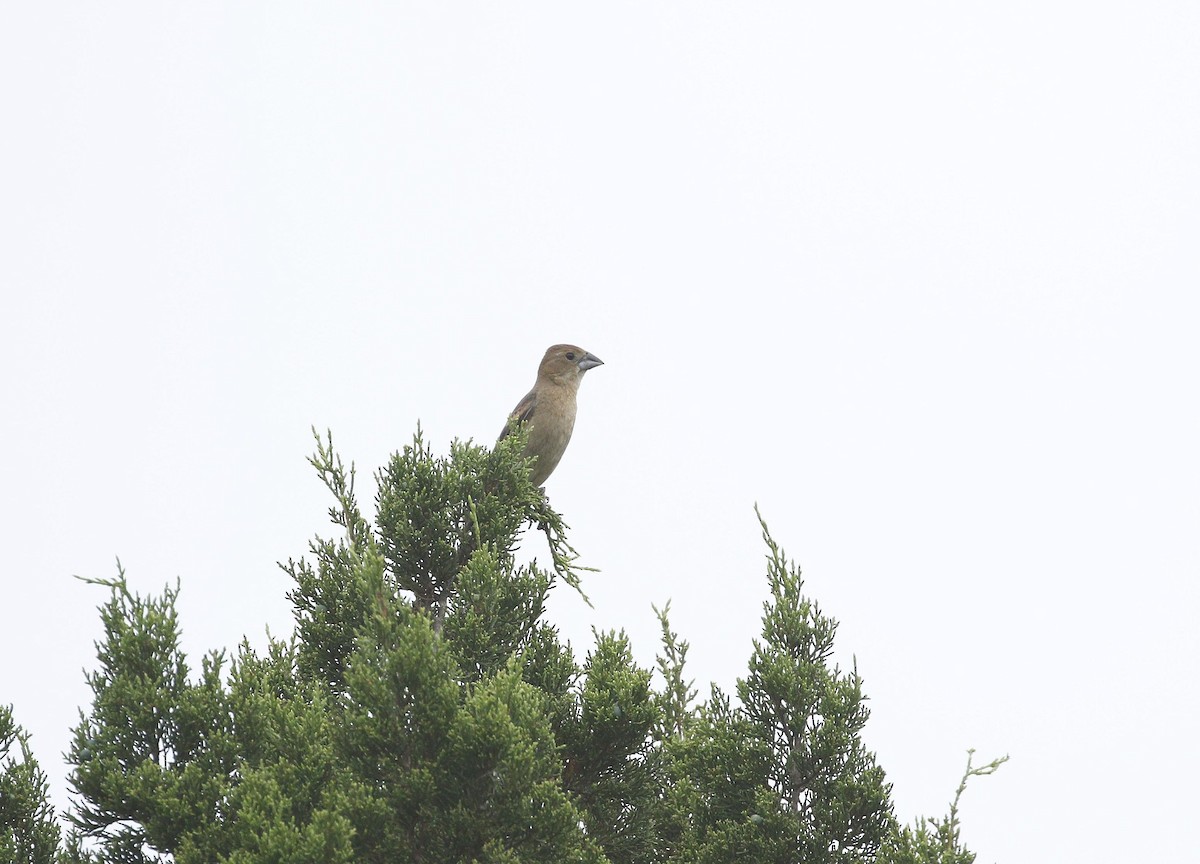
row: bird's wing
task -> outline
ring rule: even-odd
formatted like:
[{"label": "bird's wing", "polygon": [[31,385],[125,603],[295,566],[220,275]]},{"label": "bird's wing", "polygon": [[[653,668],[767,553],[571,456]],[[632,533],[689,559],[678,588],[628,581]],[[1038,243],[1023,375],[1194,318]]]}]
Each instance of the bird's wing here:
[{"label": "bird's wing", "polygon": [[510,414],[509,419],[497,440],[505,438],[510,432],[514,425],[514,420],[518,423],[528,422],[534,417],[537,399],[537,391],[535,387],[517,405]]}]

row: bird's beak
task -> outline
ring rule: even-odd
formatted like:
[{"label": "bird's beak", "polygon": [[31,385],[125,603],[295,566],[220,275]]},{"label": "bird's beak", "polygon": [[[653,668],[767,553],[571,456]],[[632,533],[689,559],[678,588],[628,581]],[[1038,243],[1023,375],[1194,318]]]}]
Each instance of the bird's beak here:
[{"label": "bird's beak", "polygon": [[598,366],[603,365],[603,361],[589,352],[585,352],[584,356],[578,361],[577,365],[581,373]]}]

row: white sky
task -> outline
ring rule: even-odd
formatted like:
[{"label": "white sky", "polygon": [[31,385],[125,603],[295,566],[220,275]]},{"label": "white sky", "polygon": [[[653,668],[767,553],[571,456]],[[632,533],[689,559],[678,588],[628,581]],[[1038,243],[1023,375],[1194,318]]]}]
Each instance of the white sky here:
[{"label": "white sky", "polygon": [[491,442],[551,342],[575,341],[607,361],[584,382],[575,440],[547,488],[594,575],[585,583],[595,609],[561,589],[551,611],[582,655],[595,628],[626,628],[646,665],[659,647],[651,604],[669,600],[701,688],[743,675],[766,591],[755,501],[824,610],[840,620],[840,662],[857,661],[874,713],[865,735],[894,783],[899,816],[945,813],[969,746],[1012,762],[969,787],[963,806],[965,839],[985,863],[1181,861],[1193,856],[1197,774],[1200,431],[1200,6],[1192,2],[748,4],[238,4],[7,4],[0,16],[0,401],[2,572],[0,703],[12,703],[62,801],[69,730],[84,705],[105,593],[70,576],[112,577],[118,554],[139,591],[182,579],[180,607],[189,655],[290,631],[289,584],[274,562],[302,554],[330,504],[306,460],[314,423],[368,476],[421,425],[440,453],[454,436]]}]

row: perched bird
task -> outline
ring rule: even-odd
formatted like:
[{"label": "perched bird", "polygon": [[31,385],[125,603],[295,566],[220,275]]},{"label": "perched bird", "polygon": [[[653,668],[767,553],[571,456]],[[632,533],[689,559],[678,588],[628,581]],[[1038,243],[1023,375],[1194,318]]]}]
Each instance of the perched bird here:
[{"label": "perched bird", "polygon": [[574,345],[560,344],[549,347],[540,363],[534,387],[514,408],[504,429],[499,436],[500,441],[509,434],[517,423],[527,425],[529,437],[523,454],[536,458],[531,467],[531,481],[539,488],[556,468],[571,438],[576,415],[576,394],[585,372],[604,363],[599,358]]}]

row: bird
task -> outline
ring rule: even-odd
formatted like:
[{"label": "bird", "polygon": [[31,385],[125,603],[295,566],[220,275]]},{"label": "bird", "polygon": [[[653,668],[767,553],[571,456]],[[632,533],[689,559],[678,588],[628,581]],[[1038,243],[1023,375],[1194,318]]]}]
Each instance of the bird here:
[{"label": "bird", "polygon": [[558,344],[548,348],[539,365],[535,385],[514,408],[498,440],[503,440],[520,423],[528,428],[528,436],[523,455],[534,458],[530,471],[530,479],[535,487],[541,487],[557,466],[571,438],[576,417],[577,393],[581,381],[586,371],[604,364],[599,358],[576,345]]}]

